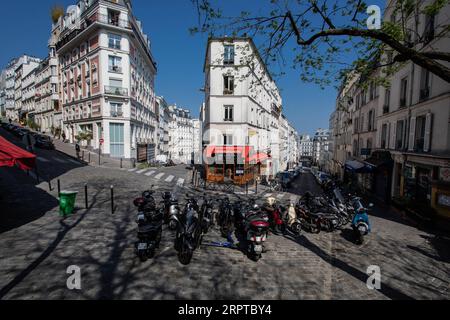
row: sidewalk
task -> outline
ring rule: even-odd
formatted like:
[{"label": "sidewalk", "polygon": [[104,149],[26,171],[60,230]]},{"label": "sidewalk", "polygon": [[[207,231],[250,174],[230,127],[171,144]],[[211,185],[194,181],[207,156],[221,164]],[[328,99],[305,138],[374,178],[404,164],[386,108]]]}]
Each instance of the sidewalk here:
[{"label": "sidewalk", "polygon": [[[99,162],[99,154],[89,150],[81,147],[80,158],[78,158],[76,152],[74,144],[69,143],[65,143],[60,140],[55,138],[53,141],[55,146],[56,151],[63,153],[72,158],[83,163],[93,166],[111,168],[121,168],[121,159],[115,159],[103,156],[100,156],[100,165]],[[134,167],[130,160],[122,160],[122,168],[130,169]]]}]

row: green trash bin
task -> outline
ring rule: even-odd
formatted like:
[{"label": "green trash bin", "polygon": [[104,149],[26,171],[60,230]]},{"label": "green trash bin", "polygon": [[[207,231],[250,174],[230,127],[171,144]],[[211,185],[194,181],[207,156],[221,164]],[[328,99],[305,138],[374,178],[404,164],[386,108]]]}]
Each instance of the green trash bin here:
[{"label": "green trash bin", "polygon": [[73,213],[75,206],[76,197],[78,193],[79,192],[71,191],[61,191],[60,196],[60,216],[64,217],[73,214]]}]

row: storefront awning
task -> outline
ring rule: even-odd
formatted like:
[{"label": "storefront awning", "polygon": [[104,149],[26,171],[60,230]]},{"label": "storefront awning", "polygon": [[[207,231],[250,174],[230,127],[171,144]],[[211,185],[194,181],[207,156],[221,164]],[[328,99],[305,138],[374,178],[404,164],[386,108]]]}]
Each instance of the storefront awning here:
[{"label": "storefront awning", "polygon": [[262,162],[267,160],[271,158],[268,154],[262,153],[258,153],[253,155],[248,158],[248,162],[253,163],[262,163]]},{"label": "storefront awning", "polygon": [[369,166],[369,165],[359,161],[355,160],[350,160],[352,161],[347,161],[345,164],[345,170],[350,172],[357,173],[369,173],[373,171],[373,167]]},{"label": "storefront awning", "polygon": [[248,159],[250,154],[251,148],[250,146],[208,146],[206,149],[206,157],[210,158],[220,154],[240,154],[244,159]]},{"label": "storefront awning", "polygon": [[36,159],[36,155],[32,154],[27,151],[22,149],[11,143],[2,137],[0,135],[0,167],[12,167],[16,165],[23,170],[30,170],[35,167]]}]

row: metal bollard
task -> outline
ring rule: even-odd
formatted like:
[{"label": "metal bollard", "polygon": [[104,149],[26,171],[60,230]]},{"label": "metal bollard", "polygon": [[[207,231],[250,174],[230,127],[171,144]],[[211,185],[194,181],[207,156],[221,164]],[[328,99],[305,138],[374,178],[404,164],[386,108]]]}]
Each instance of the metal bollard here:
[{"label": "metal bollard", "polygon": [[89,206],[88,205],[88,187],[86,183],[84,187],[85,197],[85,207],[87,210]]},{"label": "metal bollard", "polygon": [[88,156],[88,162],[90,165],[91,161],[91,154],[89,151]]},{"label": "metal bollard", "polygon": [[114,186],[111,186],[111,214],[114,214]]},{"label": "metal bollard", "polygon": [[100,167],[101,163],[101,149],[99,149],[98,158],[98,164]]},{"label": "metal bollard", "polygon": [[123,166],[123,160],[121,157],[120,162],[120,167],[122,170]]},{"label": "metal bollard", "polygon": [[248,180],[246,183],[246,195],[248,195]]},{"label": "metal bollard", "polygon": [[85,155],[85,151],[83,149],[82,154],[82,161],[84,162]]},{"label": "metal bollard", "polygon": [[48,181],[49,191],[52,191],[52,187],[51,180]]},{"label": "metal bollard", "polygon": [[58,197],[60,197],[61,190],[61,186],[60,181],[58,178],[57,183]]},{"label": "metal bollard", "polygon": [[258,181],[256,181],[255,190],[255,194],[259,193],[258,192]]}]

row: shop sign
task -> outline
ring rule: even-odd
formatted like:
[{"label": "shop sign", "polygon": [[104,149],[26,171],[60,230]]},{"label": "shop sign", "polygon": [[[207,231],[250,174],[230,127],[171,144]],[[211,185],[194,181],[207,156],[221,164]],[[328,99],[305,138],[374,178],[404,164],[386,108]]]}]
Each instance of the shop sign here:
[{"label": "shop sign", "polygon": [[445,168],[440,168],[440,180],[447,182],[450,182],[450,168],[448,167],[443,167]]}]

